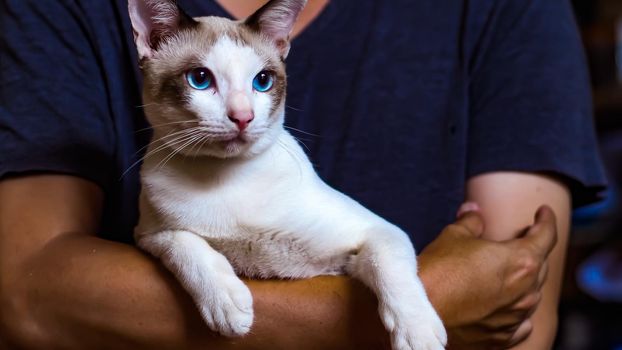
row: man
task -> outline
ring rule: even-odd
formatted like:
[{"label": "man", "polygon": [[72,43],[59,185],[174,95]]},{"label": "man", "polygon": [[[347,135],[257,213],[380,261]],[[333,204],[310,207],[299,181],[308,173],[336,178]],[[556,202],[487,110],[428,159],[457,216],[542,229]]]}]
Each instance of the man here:
[{"label": "man", "polygon": [[[288,126],[319,136],[301,135],[322,178],[410,233],[419,253],[420,274],[433,303],[448,328],[451,349],[506,347],[545,349],[551,347],[556,327],[556,311],[572,202],[575,206],[594,200],[603,183],[591,125],[587,79],[572,14],[567,2],[481,1],[442,4],[437,1],[310,1],[299,21],[288,62]],[[136,220],[137,172],[130,168],[136,152],[147,140],[140,108],[139,75],[124,1],[44,1],[4,0],[1,4],[0,78],[2,151],[0,161],[0,337],[7,347],[42,348],[211,348],[354,349],[386,347],[386,336],[376,317],[375,299],[360,285],[345,277],[290,281],[247,281],[255,299],[256,320],[250,337],[229,340],[212,334],[202,323],[190,299],[158,263],[128,244]],[[209,14],[244,18],[266,1],[178,1],[193,16]],[[466,198],[465,213],[453,226],[453,215]]]}]

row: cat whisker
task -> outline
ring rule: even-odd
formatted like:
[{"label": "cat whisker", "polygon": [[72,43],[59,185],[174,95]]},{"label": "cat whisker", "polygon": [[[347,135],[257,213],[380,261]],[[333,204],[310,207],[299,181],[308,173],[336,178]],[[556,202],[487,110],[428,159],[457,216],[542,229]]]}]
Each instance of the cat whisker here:
[{"label": "cat whisker", "polygon": [[145,128],[135,131],[135,133],[143,132],[144,131],[151,130],[165,126],[171,126],[169,125],[179,124],[188,123],[188,121],[176,121],[174,122],[164,123],[156,125],[151,125]]},{"label": "cat whisker", "polygon": [[179,142],[178,141],[177,145],[181,144],[182,145],[174,149],[168,154],[163,158],[160,161],[156,167],[153,168],[158,169],[160,169],[165,166],[168,161],[173,158],[176,153],[187,146],[193,142],[196,136],[190,136]]},{"label": "cat whisker", "polygon": [[160,105],[160,103],[156,102],[152,102],[154,103],[151,103],[140,105],[135,106],[135,108],[142,108],[155,105]]},{"label": "cat whisker", "polygon": [[134,153],[133,157],[134,156],[141,152],[145,149],[151,144],[154,144],[168,138],[174,137],[180,134],[186,133],[191,131],[197,129],[197,127],[193,127],[195,128],[185,129],[174,132],[174,130],[170,132],[166,135],[162,137],[159,139],[151,141],[150,143],[144,146]]},{"label": "cat whisker", "polygon": [[[172,145],[172,143],[176,143],[175,144],[179,143],[178,140],[185,139],[199,135],[203,133],[201,129],[196,127],[184,131],[183,135],[176,139],[167,141],[160,145],[153,151],[159,151],[160,148],[164,147],[164,148],[173,146]],[[161,140],[156,141],[157,142]]]},{"label": "cat whisker", "polygon": [[309,147],[299,138],[296,137],[292,135],[293,138],[300,144],[310,153],[311,153],[311,151]]},{"label": "cat whisker", "polygon": [[166,139],[169,138],[176,136],[176,135],[185,134],[189,135],[189,134],[201,131],[203,130],[199,127],[191,127],[193,128],[184,129],[176,131],[172,131],[167,134],[159,139],[155,140],[154,140],[150,143],[157,143]]},{"label": "cat whisker", "polygon": [[[158,139],[154,140],[153,140],[148,144],[139,149],[138,151],[134,153],[134,156],[141,152],[142,151],[150,145],[158,143],[166,139],[175,137],[181,134],[185,134],[190,132],[201,129],[198,127],[194,127],[192,128],[179,130],[177,131],[173,130],[171,131],[167,134]],[[166,143],[163,143],[165,144],[158,146],[160,147],[164,145],[166,148]]]},{"label": "cat whisker", "polygon": [[200,122],[199,121],[198,126],[205,128],[207,130],[219,131],[220,130],[228,130],[229,128],[224,125],[217,125],[207,124],[204,122]]},{"label": "cat whisker", "polygon": [[195,136],[200,133],[200,130],[188,130],[185,134],[176,139],[167,141],[160,145],[155,149],[150,153],[152,153],[161,152],[159,151],[163,149],[172,147],[187,139]]},{"label": "cat whisker", "polygon": [[210,138],[206,135],[201,135],[199,138],[189,151],[188,153],[192,153],[196,146],[196,150],[193,156],[193,158],[196,158],[199,154],[202,148],[209,139]]},{"label": "cat whisker", "polygon": [[315,134],[304,131],[293,127],[288,126],[284,126],[284,128],[295,131],[299,133],[301,133],[310,136],[316,137],[320,137],[320,135]]},{"label": "cat whisker", "polygon": [[198,151],[198,149],[196,152],[195,149],[203,138],[205,137],[201,135],[198,136],[198,138],[193,143],[187,153],[191,155],[194,150],[195,152],[195,154],[191,157],[195,158]]},{"label": "cat whisker", "polygon": [[288,153],[295,162],[298,168],[300,175],[302,179],[303,173],[301,163],[301,161],[297,155],[282,141],[278,139],[277,140],[277,145],[278,145]]},{"label": "cat whisker", "polygon": [[[186,134],[179,136],[172,140],[165,142],[154,149],[146,153],[143,157],[139,159],[135,162],[129,167],[124,172],[119,179],[123,179],[132,169],[145,160],[155,154],[169,147],[172,147],[180,143],[186,142],[184,141],[197,135],[195,134],[201,130],[197,130],[190,129],[188,130],[183,130]],[[160,141],[166,137],[164,137],[156,141]],[[174,134],[178,134],[182,132],[178,132]],[[141,150],[145,148],[144,146]]]},{"label": "cat whisker", "polygon": [[162,160],[156,167],[157,169],[161,169],[166,166],[167,163],[176,155],[184,149],[202,138],[202,137],[195,135],[190,139],[190,140],[186,142],[181,146],[180,146],[174,151]]},{"label": "cat whisker", "polygon": [[305,111],[301,109],[300,109],[287,105],[286,104],[286,108],[290,108],[289,109],[301,112]]},{"label": "cat whisker", "polygon": [[202,141],[197,149],[197,150],[194,157],[196,158],[198,155],[198,154],[204,146],[209,140],[209,138],[207,137],[203,137],[203,141]]},{"label": "cat whisker", "polygon": [[[160,146],[163,148],[156,151],[153,151],[149,152],[142,157],[136,161],[131,165],[124,171],[119,179],[120,180],[124,178],[131,170],[149,157],[165,148],[167,148],[163,146]],[[176,140],[173,140],[173,144],[175,144]],[[184,136],[183,136],[179,138],[184,138]]]}]

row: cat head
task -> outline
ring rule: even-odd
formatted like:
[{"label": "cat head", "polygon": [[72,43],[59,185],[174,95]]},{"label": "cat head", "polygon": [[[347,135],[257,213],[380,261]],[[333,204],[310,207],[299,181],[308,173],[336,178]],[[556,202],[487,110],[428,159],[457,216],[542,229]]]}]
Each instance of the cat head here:
[{"label": "cat head", "polygon": [[255,155],[273,143],[282,127],[286,86],[285,61],[290,47],[289,37],[296,19],[307,0],[271,0],[245,21],[234,21],[218,17],[190,18],[177,4],[175,0],[129,0],[129,12],[142,71],[144,76],[143,97],[146,115],[154,130],[154,139],[165,149],[187,155],[203,155],[224,158]]}]

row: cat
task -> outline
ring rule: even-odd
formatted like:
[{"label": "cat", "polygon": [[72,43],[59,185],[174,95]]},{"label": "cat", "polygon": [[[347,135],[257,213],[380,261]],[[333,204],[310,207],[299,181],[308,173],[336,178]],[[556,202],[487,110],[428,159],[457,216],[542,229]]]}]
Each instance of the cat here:
[{"label": "cat", "polygon": [[286,89],[285,61],[290,48],[290,32],[306,0],[271,0],[246,20],[237,21],[216,17],[191,18],[172,0],[129,0],[129,12],[144,80],[143,95],[145,114],[153,129],[153,135],[141,168],[140,220],[134,232],[137,245],[160,260],[176,277],[193,299],[209,327],[225,336],[242,336],[250,331],[253,320],[253,300],[249,290],[236,274],[257,278],[307,278],[320,275],[347,274],[362,281],[378,296],[380,318],[389,332],[393,349],[437,350],[444,348],[447,338],[442,322],[433,308],[417,275],[416,255],[408,236],[400,229],[324,183],[318,176],[298,143],[283,127]]}]

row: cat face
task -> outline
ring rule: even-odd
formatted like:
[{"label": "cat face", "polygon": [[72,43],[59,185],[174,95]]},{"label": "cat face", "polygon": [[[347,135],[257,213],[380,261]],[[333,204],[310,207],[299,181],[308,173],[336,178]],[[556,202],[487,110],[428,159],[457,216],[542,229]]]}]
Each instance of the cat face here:
[{"label": "cat face", "polygon": [[165,41],[151,57],[143,63],[145,112],[153,128],[155,138],[169,137],[164,142],[170,142],[173,149],[179,149],[182,154],[210,155],[223,158],[259,152],[272,142],[283,120],[286,82],[285,67],[274,47],[255,33],[246,28],[243,23],[235,23],[224,18],[199,18],[196,25],[179,33]]},{"label": "cat face", "polygon": [[190,18],[179,9],[174,1],[136,0],[128,3],[144,78],[143,96],[146,115],[154,130],[154,141],[169,151],[190,156],[204,155],[223,158],[253,155],[259,153],[273,143],[283,122],[286,81],[284,60],[289,50],[289,34],[298,13],[305,1],[271,1],[246,21],[238,22],[216,17]]}]

